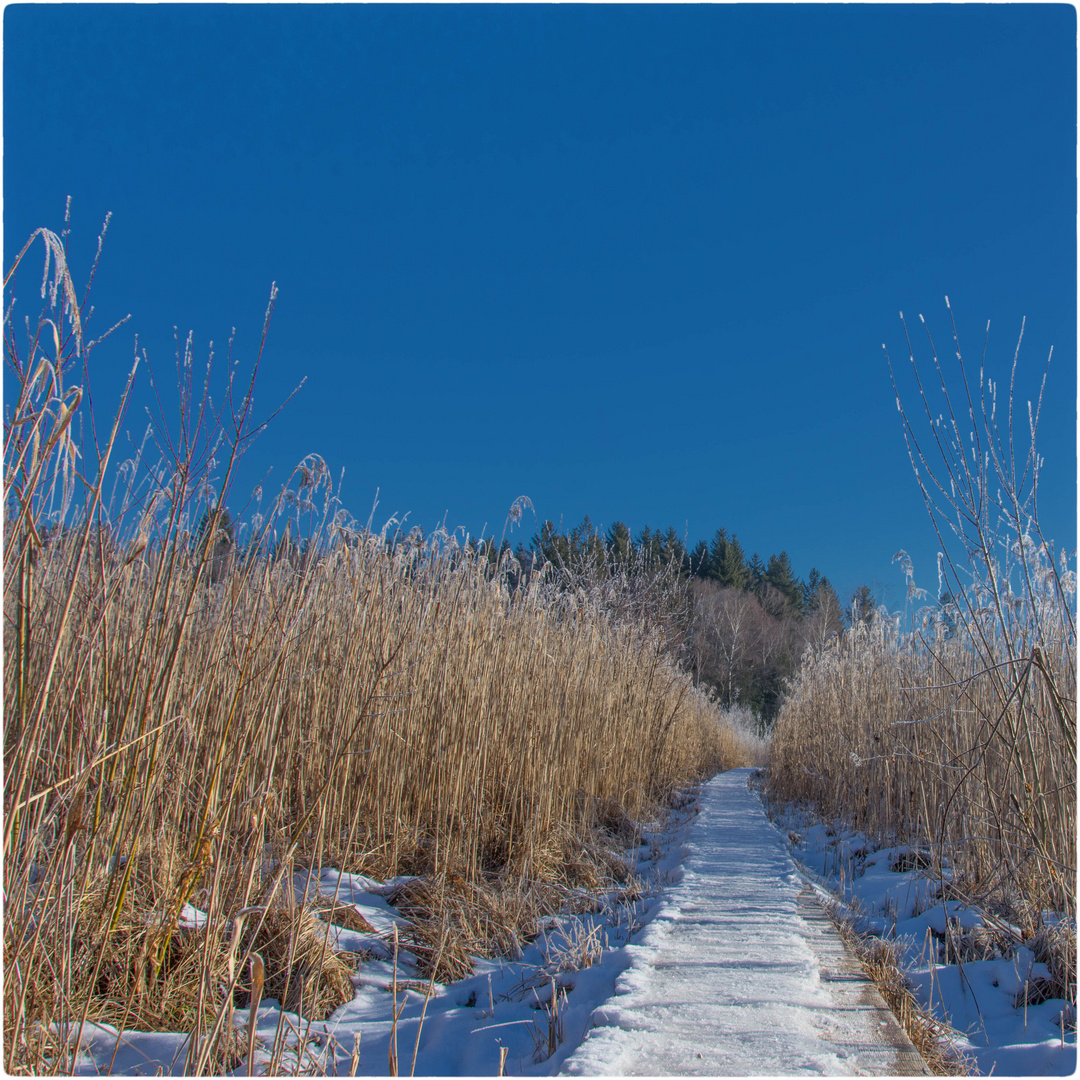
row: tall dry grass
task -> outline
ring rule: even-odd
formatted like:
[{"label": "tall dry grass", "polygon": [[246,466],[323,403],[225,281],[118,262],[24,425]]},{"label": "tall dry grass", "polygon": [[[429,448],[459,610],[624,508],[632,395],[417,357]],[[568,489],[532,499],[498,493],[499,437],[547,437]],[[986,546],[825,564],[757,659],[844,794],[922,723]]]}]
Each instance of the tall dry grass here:
[{"label": "tall dry grass", "polygon": [[[161,414],[135,454],[117,465],[117,436],[131,381],[115,423],[105,427],[81,405],[93,350],[59,236],[39,230],[48,254],[42,313],[21,342],[6,295],[5,358],[18,390],[5,425],[4,618],[4,1044],[6,1069],[66,1071],[78,1050],[64,1026],[88,1020],[192,1032],[190,1070],[225,1068],[240,1061],[227,1018],[233,1002],[261,989],[310,1012],[330,1008],[351,991],[316,923],[293,899],[292,871],[329,865],[377,876],[424,874],[434,891],[470,888],[487,897],[491,941],[528,932],[529,888],[558,889],[604,869],[589,844],[605,824],[649,815],[675,789],[747,759],[747,744],[673,662],[664,626],[615,613],[600,589],[567,590],[537,573],[520,589],[508,555],[496,566],[447,535],[398,537],[355,526],[333,498],[328,470],[316,457],[304,461],[268,512],[248,514],[243,546],[221,529],[237,459],[263,424],[252,416],[251,385],[227,383],[218,401],[196,377],[190,340],[177,348],[177,412]],[[4,281],[12,291],[29,243]],[[451,946],[437,940],[434,965]],[[188,904],[207,914],[194,926]]]},{"label": "tall dry grass", "polygon": [[[949,870],[951,895],[973,898],[1021,923],[1027,935],[1041,933],[1044,910],[1074,915],[1076,874],[1076,681],[1075,574],[1041,532],[1038,497],[1041,462],[1035,444],[1045,379],[1035,402],[1021,414],[1018,382],[1020,347],[1014,357],[1006,395],[980,365],[977,380],[963,359],[953,326],[957,365],[946,370],[929,338],[931,380],[909,346],[914,389],[907,398],[896,389],[911,459],[942,549],[939,568],[941,605],[923,610],[914,630],[901,634],[900,623],[880,616],[871,627],[858,623],[830,648],[807,655],[777,720],[771,750],[771,784],[779,797],[810,802],[826,815],[843,818],[879,837],[917,842],[932,865]],[[909,563],[902,552],[912,606],[918,599]]]},{"label": "tall dry grass", "polygon": [[936,864],[947,863],[957,875],[952,889],[1011,908],[1015,916],[1030,903],[1029,917],[1047,908],[1072,913],[1075,901],[1075,760],[1056,716],[1053,695],[1072,681],[1064,665],[1051,669],[1052,684],[1035,665],[1020,672],[1016,691],[1006,703],[969,641],[939,639],[918,644],[896,632],[895,624],[883,619],[868,627],[860,623],[822,653],[805,659],[775,726],[770,753],[771,789],[783,798],[811,804],[828,818],[845,820],[879,838],[917,843]]}]

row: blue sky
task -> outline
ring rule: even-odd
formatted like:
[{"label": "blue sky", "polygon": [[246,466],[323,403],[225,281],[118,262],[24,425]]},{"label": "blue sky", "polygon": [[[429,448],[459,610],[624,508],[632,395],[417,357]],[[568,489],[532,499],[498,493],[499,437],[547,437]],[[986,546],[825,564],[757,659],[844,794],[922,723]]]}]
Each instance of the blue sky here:
[{"label": "blue sky", "polygon": [[[1028,317],[1020,380],[1034,388],[1052,344],[1051,396],[1043,418],[1044,523],[1052,538],[1076,546],[1076,13],[1070,5],[618,6],[9,5],[4,12],[4,267],[37,225],[61,229],[65,197],[72,196],[75,277],[85,274],[105,212],[114,214],[93,295],[99,328],[130,312],[133,320],[96,354],[93,396],[110,413],[136,334],[166,386],[174,354],[173,327],[193,332],[198,356],[236,330],[236,356],[253,358],[271,281],[281,290],[256,399],[268,411],[305,375],[307,385],[251,452],[230,503],[239,505],[269,468],[273,488],[311,451],[345,474],[344,503],[364,521],[379,488],[376,524],[395,512],[428,529],[441,522],[500,533],[512,500],[528,494],[542,519],[675,527],[693,542],[724,526],[761,557],[786,549],[799,576],[816,566],[845,592],[864,580],[898,604],[903,582],[890,557],[902,546],[914,555],[918,580],[933,587],[935,545],[907,457],[881,346],[907,360],[898,312],[926,315],[944,357],[949,357],[948,293],[966,354],[976,361],[990,319],[989,369],[1007,371],[1023,315]],[[136,438],[145,424],[133,409],[126,425]]]}]

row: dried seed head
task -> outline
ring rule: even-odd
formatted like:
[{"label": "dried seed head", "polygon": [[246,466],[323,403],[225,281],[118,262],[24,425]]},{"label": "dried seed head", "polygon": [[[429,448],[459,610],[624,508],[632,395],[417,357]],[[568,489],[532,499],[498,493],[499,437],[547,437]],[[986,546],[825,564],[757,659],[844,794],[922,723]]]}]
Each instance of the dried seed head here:
[{"label": "dried seed head", "polygon": [[254,1013],[262,996],[265,974],[265,967],[263,959],[259,953],[253,951],[249,958],[249,964],[251,979],[251,1009]]},{"label": "dried seed head", "polygon": [[64,843],[65,848],[69,845],[76,831],[83,829],[83,813],[85,797],[85,788],[80,788],[73,798],[68,812],[65,830]]}]

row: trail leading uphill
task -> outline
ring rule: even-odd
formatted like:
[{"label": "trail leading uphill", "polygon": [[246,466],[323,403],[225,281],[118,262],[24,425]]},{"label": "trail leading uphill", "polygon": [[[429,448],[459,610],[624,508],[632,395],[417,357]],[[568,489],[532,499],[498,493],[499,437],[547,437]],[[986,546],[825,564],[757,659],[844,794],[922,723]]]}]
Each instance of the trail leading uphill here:
[{"label": "trail leading uphill", "polygon": [[794,864],[777,829],[767,819],[758,795],[747,786],[751,770],[739,769],[718,776],[701,791],[700,814],[688,833],[681,879],[665,890],[659,910],[636,942],[625,947],[631,961],[616,983],[615,995],[593,1013],[593,1025],[577,1050],[563,1061],[562,1072],[573,1075],[756,1075],[767,1074],[890,1075],[926,1072],[922,1061],[873,987],[861,973]]}]

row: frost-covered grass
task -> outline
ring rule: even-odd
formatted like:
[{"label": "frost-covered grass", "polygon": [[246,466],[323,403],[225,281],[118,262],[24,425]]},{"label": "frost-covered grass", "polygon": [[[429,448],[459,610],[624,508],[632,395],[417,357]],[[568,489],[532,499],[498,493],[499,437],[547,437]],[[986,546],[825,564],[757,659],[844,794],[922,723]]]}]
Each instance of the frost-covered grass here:
[{"label": "frost-covered grass", "polygon": [[849,832],[832,836],[813,825],[803,838],[806,859],[824,859],[844,895],[863,904],[865,926],[893,937],[922,1004],[946,1012],[980,1065],[1002,1072],[1057,1071],[1075,1059],[1075,1036],[1066,1054],[1054,1052],[1054,1029],[1076,1023],[1076,690],[1075,555],[1054,548],[1039,525],[1037,428],[1046,380],[1025,410],[1019,395],[1019,344],[1000,401],[998,380],[981,363],[976,378],[963,361],[954,326],[956,366],[947,370],[930,341],[933,375],[925,379],[911,352],[912,412],[893,373],[909,454],[939,541],[938,604],[921,608],[910,559],[898,553],[908,582],[906,619],[880,613],[804,659],[776,722],[770,754],[769,788],[776,801],[806,806],[818,821],[841,821]]},{"label": "frost-covered grass", "polygon": [[1003,394],[985,356],[975,375],[964,362],[954,328],[955,364],[942,362],[928,337],[932,364],[911,363],[910,410],[896,373],[897,398],[912,464],[940,545],[937,604],[917,608],[927,594],[915,586],[913,567],[903,551],[897,555],[908,580],[906,619],[878,612],[870,625],[860,621],[839,640],[805,658],[776,723],[770,761],[772,791],[784,800],[810,803],[825,817],[845,820],[882,843],[914,842],[953,873],[952,887],[1036,931],[1042,910],[1075,915],[1076,859],[1076,553],[1058,549],[1043,534],[1039,520],[1039,481],[1043,463],[1035,444],[1046,377],[1025,409],[1018,343]]},{"label": "frost-covered grass", "polygon": [[[426,879],[408,876],[382,881],[332,868],[294,874],[289,885],[298,905],[321,908],[328,942],[352,961],[349,998],[327,1016],[315,1019],[297,1003],[284,1007],[280,995],[264,994],[253,1026],[250,1007],[236,1007],[228,1018],[234,1038],[218,1040],[226,1050],[215,1063],[218,1070],[240,1074],[371,1075],[542,1075],[551,1073],[582,1038],[594,1008],[613,994],[616,980],[632,959],[626,944],[654,917],[666,880],[677,871],[681,848],[676,841],[693,813],[693,800],[681,799],[664,820],[641,825],[638,834],[617,852],[628,868],[627,880],[593,892],[563,889],[552,913],[537,919],[536,936],[498,957],[471,957],[467,968],[448,969],[439,980],[432,976],[430,958],[412,948],[416,926],[403,915],[398,900],[405,890],[424,886]],[[184,1029],[143,1028],[97,1023],[82,1028],[79,1053],[70,1061],[75,1074],[185,1073],[191,1037]],[[207,914],[191,909],[183,921],[185,926],[206,925]]]},{"label": "frost-covered grass", "polygon": [[1038,663],[1010,664],[1006,655],[991,670],[977,649],[962,635],[925,641],[900,636],[884,618],[869,627],[859,624],[823,653],[807,658],[777,720],[770,752],[770,787],[778,798],[812,804],[823,817],[843,819],[882,842],[917,842],[934,862],[947,862],[957,877],[954,886],[1023,920],[1023,909],[1075,911],[1075,755],[1071,733],[1076,704],[1066,701],[1066,724],[1059,720],[1053,701],[1075,696],[1075,676],[1067,665],[1072,651],[1043,649]]},{"label": "frost-covered grass", "polygon": [[[252,384],[238,384],[231,355],[226,382],[212,395],[213,371],[199,384],[190,343],[177,349],[178,403],[165,407],[133,457],[119,461],[118,431],[87,409],[96,345],[89,340],[89,307],[72,286],[61,238],[40,230],[49,255],[40,317],[23,331],[10,320],[21,255],[5,281],[5,354],[15,387],[5,421],[4,1046],[6,1069],[63,1071],[71,1065],[63,1027],[86,1022],[191,1033],[199,1044],[198,1071],[223,1067],[236,1052],[229,1034],[236,1011],[262,992],[317,1018],[350,998],[349,965],[336,959],[314,910],[293,901],[292,875],[314,866],[387,880],[404,874],[425,882],[397,898],[409,915],[410,949],[440,979],[476,954],[510,953],[577,887],[601,890],[626,869],[608,857],[605,837],[624,833],[683,786],[756,752],[674,664],[666,627],[637,600],[634,619],[617,614],[607,589],[569,588],[538,573],[517,588],[518,568],[441,534],[427,538],[359,527],[339,508],[321,459],[306,458],[270,508],[246,514],[231,530],[223,513],[239,458],[263,425],[252,411]],[[202,913],[198,927],[183,925],[190,907]]]},{"label": "frost-covered grass", "polygon": [[[1003,914],[970,903],[954,886],[955,876],[949,867],[931,868],[927,850],[913,845],[878,845],[864,833],[837,822],[824,822],[808,809],[773,805],[772,815],[787,832],[796,858],[837,898],[836,914],[871,943],[876,938],[890,946],[888,951],[921,1014],[910,1016],[909,1030],[920,1025],[938,1060],[968,1065],[985,1075],[1071,1075],[1076,1067],[1075,924],[1048,910],[1038,913],[1038,923],[1023,926]],[[885,951],[867,947],[871,954]]]}]

